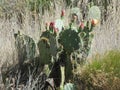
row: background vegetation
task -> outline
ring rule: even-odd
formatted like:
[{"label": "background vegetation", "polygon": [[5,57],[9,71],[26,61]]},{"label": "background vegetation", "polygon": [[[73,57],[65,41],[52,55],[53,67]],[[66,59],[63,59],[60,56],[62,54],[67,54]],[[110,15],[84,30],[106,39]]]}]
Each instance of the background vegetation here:
[{"label": "background vegetation", "polygon": [[[93,59],[92,63],[90,63],[84,66],[81,70],[82,71],[78,73],[80,73],[77,79],[81,89],[80,88],[80,90],[84,89],[82,90],[119,90],[120,88],[119,83],[120,85],[120,70],[119,72],[120,64],[120,52],[118,51],[111,51],[107,52],[104,56],[95,56],[97,57]],[[80,71],[79,69],[78,71]]]}]

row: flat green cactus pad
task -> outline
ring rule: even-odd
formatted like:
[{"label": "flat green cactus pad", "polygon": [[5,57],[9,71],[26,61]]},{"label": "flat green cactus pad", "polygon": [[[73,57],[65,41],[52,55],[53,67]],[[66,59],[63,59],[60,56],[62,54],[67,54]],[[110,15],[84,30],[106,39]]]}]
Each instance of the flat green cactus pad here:
[{"label": "flat green cactus pad", "polygon": [[71,9],[71,14],[75,13],[76,14],[78,15],[80,13],[80,9],[76,7]]},{"label": "flat green cactus pad", "polygon": [[69,53],[73,52],[75,50],[79,49],[80,45],[79,46],[80,42],[80,37],[79,37],[77,32],[73,30],[67,29],[68,30],[64,30],[64,31],[60,33],[60,44],[62,44],[65,50]]},{"label": "flat green cactus pad", "polygon": [[64,90],[77,90],[75,87],[75,85],[71,83],[66,83],[64,87]]},{"label": "flat green cactus pad", "polygon": [[48,39],[49,40],[50,50],[51,55],[55,57],[57,53],[57,48],[56,41],[56,37],[48,31],[44,31],[46,32],[43,32],[40,38],[44,37]]},{"label": "flat green cactus pad", "polygon": [[22,54],[18,56],[20,57],[19,58],[23,57],[25,58],[21,58],[25,60],[26,59],[32,60],[34,58],[36,50],[36,46],[34,40],[30,37],[26,35],[22,34],[23,35],[16,34],[15,39],[16,39],[15,44],[16,42],[16,46],[18,50],[18,54]]},{"label": "flat green cactus pad", "polygon": [[71,9],[70,14],[73,15],[71,14],[76,14],[78,17],[79,20],[80,18],[81,20],[82,16],[80,8],[76,7],[75,7]]},{"label": "flat green cactus pad", "polygon": [[89,10],[88,15],[89,19],[95,19],[100,20],[101,16],[101,12],[98,6],[92,6]]},{"label": "flat green cactus pad", "polygon": [[56,57],[57,51],[56,38],[55,36],[48,31],[44,31],[46,32],[43,32],[38,43],[38,46],[40,55],[41,63],[44,64],[49,64],[51,61],[51,56]]},{"label": "flat green cactus pad", "polygon": [[30,37],[26,35],[24,35],[24,41],[26,41],[25,44],[26,42],[26,46],[27,58],[32,59],[34,58],[36,50],[36,46],[34,40]]},{"label": "flat green cactus pad", "polygon": [[38,44],[40,58],[41,61],[39,62],[42,64],[49,64],[51,60],[50,47],[49,42],[47,38],[41,38],[38,43],[37,46]]}]

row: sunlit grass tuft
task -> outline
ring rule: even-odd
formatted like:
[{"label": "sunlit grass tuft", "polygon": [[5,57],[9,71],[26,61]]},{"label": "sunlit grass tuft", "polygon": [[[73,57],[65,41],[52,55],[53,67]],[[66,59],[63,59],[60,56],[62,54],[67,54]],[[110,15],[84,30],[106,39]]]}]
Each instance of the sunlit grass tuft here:
[{"label": "sunlit grass tuft", "polygon": [[87,67],[89,71],[94,70],[100,70],[107,73],[113,72],[116,77],[116,74],[119,78],[120,76],[120,69],[119,71],[120,67],[120,51],[111,51],[106,54],[101,58],[95,58],[91,64],[87,66]]}]

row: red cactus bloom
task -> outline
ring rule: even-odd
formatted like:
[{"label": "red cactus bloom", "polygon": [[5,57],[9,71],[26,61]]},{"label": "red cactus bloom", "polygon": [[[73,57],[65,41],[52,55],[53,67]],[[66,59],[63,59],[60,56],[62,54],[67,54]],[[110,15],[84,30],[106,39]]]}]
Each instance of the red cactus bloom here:
[{"label": "red cactus bloom", "polygon": [[80,28],[83,29],[84,29],[84,23],[82,21],[80,24]]},{"label": "red cactus bloom", "polygon": [[65,16],[65,10],[62,10],[61,12],[61,16]]},{"label": "red cactus bloom", "polygon": [[98,24],[98,20],[96,19],[92,19],[91,24],[94,26]]},{"label": "red cactus bloom", "polygon": [[50,22],[50,27],[53,28],[55,27],[55,23],[54,22]]}]

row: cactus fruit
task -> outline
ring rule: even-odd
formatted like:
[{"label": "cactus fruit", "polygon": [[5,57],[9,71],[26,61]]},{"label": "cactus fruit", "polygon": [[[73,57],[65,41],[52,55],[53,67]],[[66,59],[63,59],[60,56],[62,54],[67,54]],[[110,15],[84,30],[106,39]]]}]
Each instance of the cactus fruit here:
[{"label": "cactus fruit", "polygon": [[[55,22],[55,29],[54,30],[57,34],[58,31],[60,33],[64,28],[64,22],[65,10],[63,10],[61,11],[61,15],[60,19],[56,19]],[[57,32],[56,32],[56,31],[57,31]]]},{"label": "cactus fruit", "polygon": [[49,29],[49,31],[51,34],[55,34],[54,29],[55,31],[55,22],[50,22]]},{"label": "cactus fruit", "polygon": [[91,22],[92,25],[95,26],[98,24],[98,20],[96,19],[92,19]]},{"label": "cactus fruit", "polygon": [[50,22],[50,28],[54,28],[55,23],[54,22]]},{"label": "cactus fruit", "polygon": [[65,10],[62,10],[61,13],[61,17],[64,17],[65,15]]},{"label": "cactus fruit", "polygon": [[55,28],[54,31],[56,33],[58,33],[59,29],[58,31],[58,28]]},{"label": "cactus fruit", "polygon": [[80,27],[83,31],[84,27],[84,23],[82,21],[80,24]]}]

